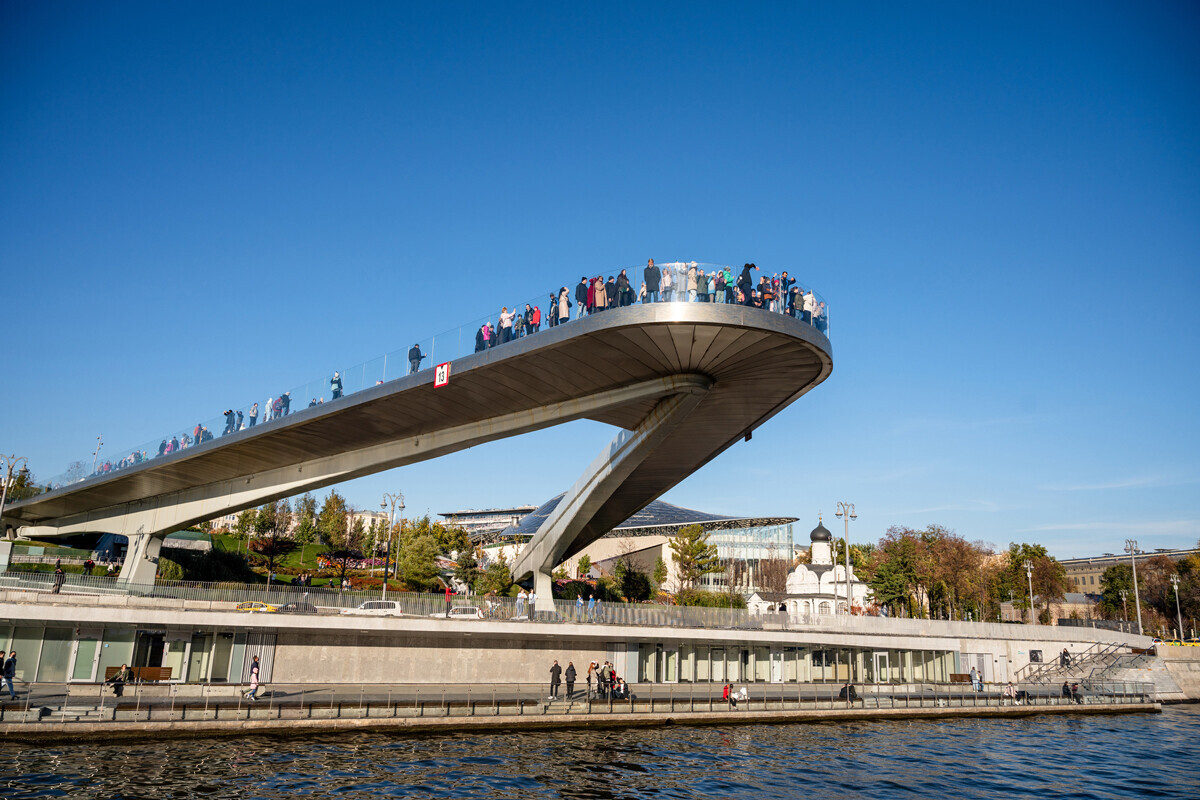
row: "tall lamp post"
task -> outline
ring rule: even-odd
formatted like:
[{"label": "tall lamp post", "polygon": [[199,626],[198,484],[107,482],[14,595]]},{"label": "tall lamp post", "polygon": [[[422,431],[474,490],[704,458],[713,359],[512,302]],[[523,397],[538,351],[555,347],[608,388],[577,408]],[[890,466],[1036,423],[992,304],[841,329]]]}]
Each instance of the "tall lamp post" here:
[{"label": "tall lamp post", "polygon": [[0,535],[7,539],[7,527],[3,525],[2,521],[3,517],[3,510],[7,497],[8,488],[12,480],[13,473],[16,465],[23,462],[27,464],[27,459],[24,457],[18,457],[14,454],[7,456],[0,455],[0,464],[5,465],[5,469],[3,485],[0,489]]},{"label": "tall lamp post", "polygon": [[1028,581],[1029,612],[1029,624],[1033,624],[1034,620],[1034,610],[1032,584],[1033,561],[1026,559],[1023,564],[1023,566],[1026,572]]},{"label": "tall lamp post", "polygon": [[1177,617],[1179,628],[1177,637],[1181,642],[1184,638],[1184,634],[1182,622],[1182,618],[1180,609],[1179,592],[1179,580],[1178,575],[1171,575],[1170,581],[1174,589],[1176,598],[1177,612]]},{"label": "tall lamp post", "polygon": [[1140,595],[1138,587],[1136,568],[1136,554],[1138,551],[1138,545],[1137,540],[1127,539],[1125,545],[1125,552],[1129,553],[1131,557],[1131,561],[1135,599],[1135,609],[1137,614],[1139,631],[1139,635],[1144,635],[1140,605]]},{"label": "tall lamp post", "polygon": [[402,493],[398,492],[394,494],[385,492],[381,505],[381,509],[388,509],[390,504],[388,532],[385,541],[385,563],[382,599],[386,600],[390,565],[389,561],[390,555],[390,543],[397,505],[403,514],[404,500]]},{"label": "tall lamp post", "polygon": [[845,548],[845,575],[847,608],[847,617],[851,614],[852,601],[851,596],[850,569],[849,528],[849,522],[857,519],[854,504],[838,501],[835,515],[839,518],[844,518],[845,528],[844,544]]},{"label": "tall lamp post", "polygon": [[1127,601],[1127,590],[1121,589],[1119,592],[1123,605],[1123,619],[1126,624],[1128,624]]},{"label": "tall lamp post", "polygon": [[93,467],[93,475],[95,475],[97,465],[98,461],[98,455],[103,444],[102,438],[102,434],[97,437],[97,444],[94,452]]}]

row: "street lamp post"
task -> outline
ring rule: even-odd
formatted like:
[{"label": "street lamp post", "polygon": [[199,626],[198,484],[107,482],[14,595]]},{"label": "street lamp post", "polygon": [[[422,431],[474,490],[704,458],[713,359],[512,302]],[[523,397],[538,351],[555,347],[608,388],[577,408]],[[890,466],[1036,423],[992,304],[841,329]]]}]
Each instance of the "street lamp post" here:
[{"label": "street lamp post", "polygon": [[1128,591],[1122,588],[1119,592],[1123,605],[1123,621],[1128,625],[1127,600]]},{"label": "street lamp post", "polygon": [[1129,553],[1131,557],[1131,561],[1135,599],[1135,608],[1137,615],[1139,631],[1139,635],[1144,635],[1140,605],[1140,596],[1137,579],[1136,568],[1136,554],[1138,551],[1138,545],[1137,540],[1127,539],[1125,545],[1125,552]]},{"label": "street lamp post", "polygon": [[847,602],[846,607],[847,616],[850,616],[852,604],[851,595],[850,568],[849,529],[849,522],[857,519],[854,504],[838,501],[835,515],[839,518],[844,518],[845,528],[844,544],[845,548],[845,573],[846,595]]},{"label": "street lamp post", "polygon": [[381,505],[381,509],[388,509],[390,503],[389,524],[385,541],[385,562],[382,600],[386,600],[390,565],[390,543],[397,505],[401,510],[402,515],[404,506],[403,493],[398,492],[394,494],[385,492]]},{"label": "street lamp post", "polygon": [[1027,559],[1022,563],[1027,575],[1029,594],[1029,624],[1033,624],[1034,620],[1034,612],[1032,582],[1033,562]]},{"label": "street lamp post", "polygon": [[102,438],[102,434],[97,437],[97,444],[94,452],[93,469],[93,476],[96,472],[96,468],[98,461],[98,455],[103,444]]},{"label": "street lamp post", "polygon": [[1182,641],[1184,638],[1184,634],[1180,607],[1179,592],[1179,580],[1178,575],[1171,575],[1170,581],[1174,589],[1176,598],[1177,612],[1177,619],[1179,627],[1177,638]]}]

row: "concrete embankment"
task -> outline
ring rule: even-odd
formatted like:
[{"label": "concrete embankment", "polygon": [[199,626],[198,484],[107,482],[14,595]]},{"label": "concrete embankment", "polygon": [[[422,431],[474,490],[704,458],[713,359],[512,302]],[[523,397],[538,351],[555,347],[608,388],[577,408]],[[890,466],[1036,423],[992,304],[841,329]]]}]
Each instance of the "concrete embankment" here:
[{"label": "concrete embankment", "polygon": [[422,733],[588,728],[645,727],[676,725],[729,725],[949,719],[956,718],[1013,718],[1046,715],[1096,715],[1161,712],[1159,703],[1124,703],[1042,706],[848,709],[753,710],[653,713],[636,711],[608,714],[512,715],[501,716],[335,717],[304,719],[280,718],[264,708],[246,708],[244,718],[220,721],[212,720],[148,722],[60,722],[48,720],[0,725],[0,741],[35,744],[174,738],[197,738],[221,736],[269,735],[290,736],[349,731],[384,731]]}]

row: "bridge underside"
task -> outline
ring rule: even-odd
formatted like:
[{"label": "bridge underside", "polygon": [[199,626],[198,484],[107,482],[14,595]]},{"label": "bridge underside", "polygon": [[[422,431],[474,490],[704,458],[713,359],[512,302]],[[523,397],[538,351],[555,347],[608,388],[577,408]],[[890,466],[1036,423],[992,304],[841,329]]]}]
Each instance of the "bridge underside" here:
[{"label": "bridge underside", "polygon": [[527,547],[517,574],[543,574],[655,499],[826,378],[833,367],[828,340],[806,323],[757,309],[711,304],[662,304],[614,309],[454,361],[449,385],[434,388],[432,369],[413,375],[149,462],[107,477],[92,479],[5,508],[4,524],[31,538],[94,532],[125,534],[131,542],[122,579],[139,583],[152,581],[160,537],[195,523],[357,477],[441,456],[461,449],[582,418],[613,424],[621,430]]}]

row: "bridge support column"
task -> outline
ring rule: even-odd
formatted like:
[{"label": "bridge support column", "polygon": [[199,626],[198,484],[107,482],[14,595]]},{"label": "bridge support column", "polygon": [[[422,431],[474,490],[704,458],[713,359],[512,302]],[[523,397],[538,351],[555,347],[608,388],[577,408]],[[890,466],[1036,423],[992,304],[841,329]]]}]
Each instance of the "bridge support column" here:
[{"label": "bridge support column", "polygon": [[711,381],[693,379],[680,386],[681,392],[663,398],[635,430],[622,430],[597,457],[539,528],[514,565],[514,575],[519,578],[533,573],[537,599],[536,608],[540,611],[554,611],[551,572],[568,554],[574,542],[595,515],[629,476],[659,445],[662,441],[701,401],[711,386]]},{"label": "bridge support column", "polygon": [[156,578],[159,555],[164,536],[138,532],[127,535],[128,544],[124,561],[118,579],[122,584],[153,585]]}]

